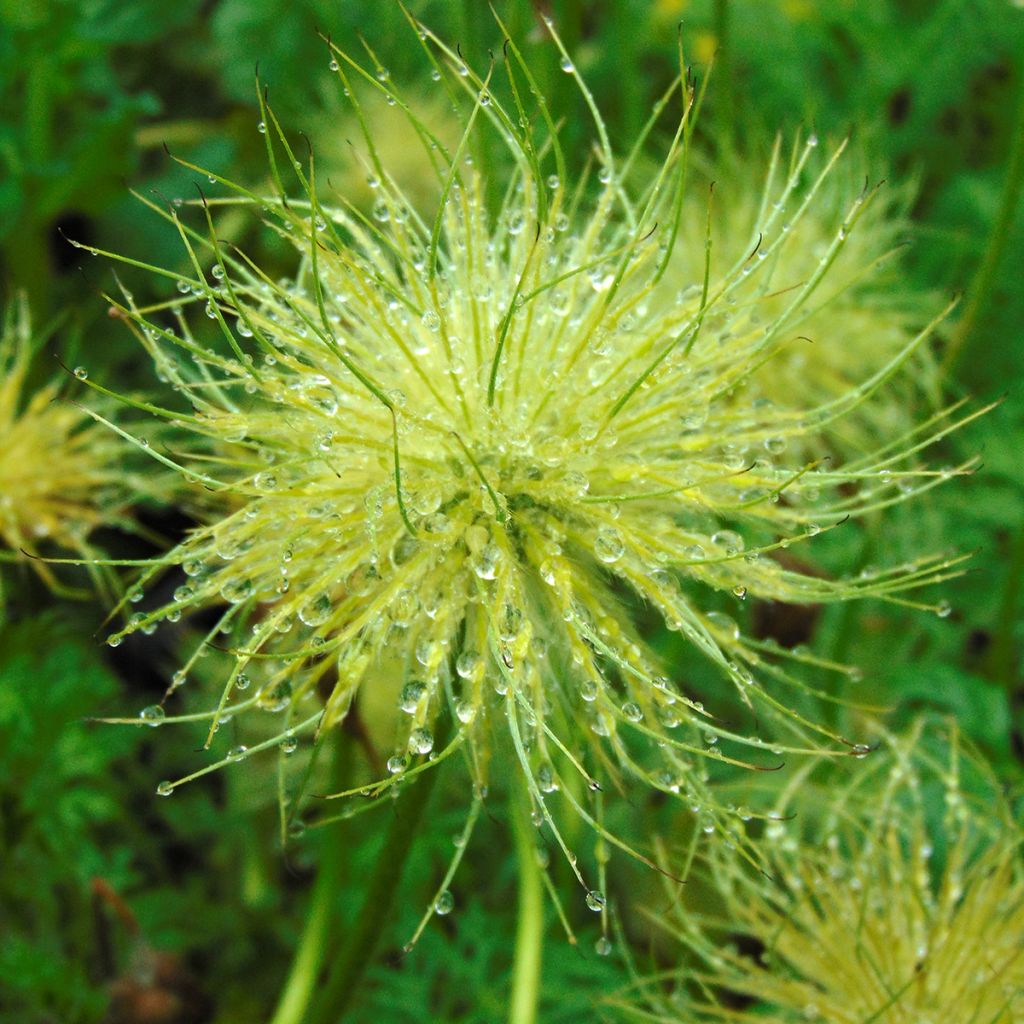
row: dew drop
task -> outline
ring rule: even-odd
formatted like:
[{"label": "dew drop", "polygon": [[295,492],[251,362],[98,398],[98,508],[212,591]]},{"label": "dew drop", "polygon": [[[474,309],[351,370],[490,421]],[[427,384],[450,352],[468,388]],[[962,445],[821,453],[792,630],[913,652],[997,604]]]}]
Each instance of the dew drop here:
[{"label": "dew drop", "polygon": [[591,890],[587,892],[585,900],[587,908],[595,912],[600,912],[606,905],[606,899],[603,893],[598,890]]},{"label": "dew drop", "polygon": [[456,659],[456,671],[461,678],[466,679],[472,679],[476,675],[481,664],[481,658],[479,654],[473,651],[465,651]]},{"label": "dew drop", "polygon": [[229,750],[226,755],[228,760],[234,762],[238,762],[245,758],[248,752],[248,748],[244,745],[237,745]]},{"label": "dew drop", "polygon": [[599,530],[594,542],[594,551],[599,560],[607,564],[615,563],[625,554],[625,545],[618,530],[608,527]]},{"label": "dew drop", "polygon": [[613,949],[613,945],[610,939],[606,936],[600,936],[595,943],[595,951],[598,956],[606,957],[610,955]]},{"label": "dew drop", "polygon": [[409,738],[409,749],[412,753],[424,755],[428,754],[433,750],[434,740],[430,731],[425,728],[417,728],[412,731]]},{"label": "dew drop", "polygon": [[627,702],[622,705],[621,711],[626,720],[637,724],[643,720],[643,712],[639,705],[635,702]]},{"label": "dew drop", "polygon": [[322,592],[304,605],[298,612],[299,619],[307,626],[315,627],[323,624],[330,616],[332,609],[332,603],[330,595],[326,592]]},{"label": "dew drop", "polygon": [[426,684],[420,681],[412,681],[404,685],[400,693],[399,705],[401,710],[406,713],[411,714],[415,712],[422,698],[427,690]]},{"label": "dew drop", "polygon": [[139,713],[139,718],[147,725],[153,727],[161,725],[165,719],[165,710],[159,705],[151,705],[142,709]]},{"label": "dew drop", "polygon": [[455,903],[454,898],[450,891],[445,890],[438,895],[434,905],[434,912],[439,916],[445,916],[453,911]]},{"label": "dew drop", "polygon": [[88,371],[83,366],[77,366],[73,372],[75,377],[80,380],[86,380],[88,377]]},{"label": "dew drop", "polygon": [[169,781],[164,780],[160,782],[156,788],[156,795],[163,797],[169,797],[174,791],[174,785]]}]

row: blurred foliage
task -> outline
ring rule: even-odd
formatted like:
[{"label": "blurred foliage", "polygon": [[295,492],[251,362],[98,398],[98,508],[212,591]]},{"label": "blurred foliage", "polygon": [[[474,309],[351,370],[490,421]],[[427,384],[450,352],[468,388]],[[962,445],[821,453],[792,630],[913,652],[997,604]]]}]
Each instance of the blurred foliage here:
[{"label": "blurred foliage", "polygon": [[[173,953],[205,997],[181,1004],[179,1024],[266,1020],[298,937],[320,842],[337,841],[332,830],[311,829],[281,852],[261,764],[240,766],[162,801],[152,796],[157,780],[173,775],[183,754],[168,737],[90,724],[85,717],[149,703],[163,684],[158,664],[103,660],[92,641],[101,609],[39,611],[45,597],[28,588],[11,598],[0,640],[0,1021],[81,1024],[105,1019],[110,986],[130,979],[141,948]],[[677,38],[699,77],[716,63],[698,135],[709,154],[760,146],[777,131],[787,138],[803,125],[835,139],[852,131],[868,154],[897,181],[916,181],[915,237],[905,270],[916,292],[965,290],[966,302],[939,332],[940,353],[963,341],[947,391],[991,401],[1024,377],[1024,216],[1006,182],[1024,99],[1024,10],[1009,0],[731,0],[553,0],[549,8],[623,150],[677,70]],[[413,89],[430,90],[414,35],[397,4],[375,0],[188,0],[177,4],[104,0],[0,0],[0,298],[25,290],[40,324],[66,314],[54,344],[64,355],[80,335],[90,372],[128,387],[154,388],[151,371],[128,332],[108,319],[101,293],[116,286],[109,266],[72,251],[61,234],[169,267],[184,263],[174,230],[128,194],[129,186],[161,204],[209,183],[169,159],[165,151],[259,185],[266,177],[255,85],[256,68],[282,121],[294,130],[351,132],[318,31],[351,48],[362,34],[391,74]],[[767,628],[861,664],[865,679],[843,695],[886,705],[896,726],[923,706],[954,714],[1004,780],[1020,779],[1024,721],[1022,578],[1024,574],[1024,497],[1019,466],[1024,440],[1024,397],[1017,388],[996,410],[943,444],[939,458],[953,465],[981,451],[985,466],[971,479],[951,482],[885,520],[885,530],[838,530],[825,539],[824,557],[857,566],[943,547],[977,551],[967,576],[945,586],[949,619],[869,604],[817,614],[777,608]],[[408,866],[398,914],[353,1019],[388,1022],[493,1020],[503,1017],[516,915],[511,843],[500,820],[481,826],[454,885],[456,910],[431,924],[412,954],[398,956],[452,854],[451,837],[461,826],[442,785],[434,795],[434,819]],[[541,1021],[591,1019],[595,1001],[627,976],[621,956],[595,957],[591,921],[580,922],[580,948],[562,941],[550,907]],[[587,112],[541,29],[537,8],[526,0],[507,0],[498,12],[527,55],[580,164],[589,153]],[[501,49],[501,33],[483,3],[422,0],[408,5],[479,67]],[[338,921],[351,920],[360,880],[382,851],[372,815],[356,818],[345,831],[352,888],[338,895]],[[134,938],[90,885],[99,877],[130,907],[140,929]],[[644,922],[624,908],[624,927],[641,959],[655,943]],[[649,884],[613,860],[609,889],[636,893]],[[683,673],[702,671],[667,631],[658,642]],[[999,224],[1005,237],[989,282],[978,276]],[[140,275],[131,286],[151,296],[174,286]],[[272,273],[289,273],[280,251],[257,254]],[[961,340],[955,332],[972,299],[980,299]],[[756,618],[765,611],[725,603],[731,615]],[[113,552],[138,554],[114,536]],[[631,809],[655,821],[656,808]]]}]

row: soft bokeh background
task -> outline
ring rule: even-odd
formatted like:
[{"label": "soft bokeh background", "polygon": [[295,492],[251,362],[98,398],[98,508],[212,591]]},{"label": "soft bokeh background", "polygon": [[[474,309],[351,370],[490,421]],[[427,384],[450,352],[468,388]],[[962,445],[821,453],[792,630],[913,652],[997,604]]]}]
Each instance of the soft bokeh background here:
[{"label": "soft bokeh background", "polygon": [[[828,556],[854,568],[923,548],[976,550],[969,574],[942,589],[953,611],[946,619],[865,604],[798,619],[815,649],[858,662],[865,672],[861,692],[890,706],[894,726],[922,706],[953,713],[1007,782],[1018,777],[1024,758],[1020,582],[1024,574],[1024,503],[1020,466],[1024,443],[1024,209],[1024,8],[1007,0],[615,0],[537,4],[513,0],[497,5],[563,122],[568,151],[586,159],[590,128],[581,100],[539,23],[540,6],[549,10],[604,112],[615,143],[624,150],[677,69],[677,39],[699,77],[716,66],[698,136],[708,156],[759,150],[774,135],[812,129],[831,141],[850,133],[871,167],[915,189],[913,238],[902,267],[908,291],[965,296],[935,341],[948,397],[1006,398],[1000,407],[940,447],[939,465],[983,453],[984,467],[868,528],[833,538]],[[4,566],[6,603],[0,634],[0,1021],[81,1024],[105,1019],[110,984],[134,985],[123,1022],[240,1022],[267,1020],[299,930],[320,842],[344,842],[353,880],[381,854],[373,815],[292,838],[282,851],[258,758],[159,801],[154,784],[194,766],[185,734],[89,725],[88,715],[133,711],[160,696],[175,665],[174,636],[109,651],[95,640],[105,609],[55,601],[30,573]],[[115,287],[112,265],[70,248],[64,235],[165,267],[184,265],[179,239],[129,189],[162,202],[210,187],[204,178],[172,162],[166,151],[258,187],[267,178],[255,86],[256,67],[282,123],[309,136],[335,187],[361,198],[365,177],[349,140],[356,137],[318,31],[357,51],[361,33],[380,61],[432,118],[444,116],[412,30],[391,0],[159,0],[3,0],[0,4],[0,294],[26,293],[38,326],[52,333],[34,371],[40,382],[59,372],[54,354],[126,389],[157,387],[135,341],[107,315],[102,293]],[[507,827],[500,815],[484,819],[453,888],[456,910],[433,923],[411,955],[397,957],[449,859],[462,818],[464,780],[452,772],[437,789],[427,829],[402,884],[398,917],[353,1020],[490,1022],[503,1016],[514,931],[515,882]],[[581,948],[562,941],[553,918],[545,959],[542,1021],[571,1021],[613,1012],[598,1001],[630,977],[620,940],[610,957],[594,954],[594,923],[572,909]],[[501,33],[483,3],[412,1],[409,6],[480,68],[501,48]],[[287,273],[291,259],[240,219],[233,227],[272,273]],[[144,506],[139,513],[153,532],[171,541],[190,525],[186,512]],[[641,894],[650,881],[613,861],[610,895]],[[626,908],[620,922],[642,964],[655,941]],[[662,808],[639,801],[621,825],[638,831],[660,819]],[[150,553],[146,542],[111,532],[105,546],[126,558]],[[135,292],[159,297],[171,284],[127,274]],[[358,880],[337,896],[343,920],[358,903]],[[145,950],[157,951],[150,975],[132,968]],[[139,924],[137,937],[116,909],[122,898]],[[667,656],[687,662],[668,633],[661,640]],[[394,129],[379,110],[381,146]]]}]

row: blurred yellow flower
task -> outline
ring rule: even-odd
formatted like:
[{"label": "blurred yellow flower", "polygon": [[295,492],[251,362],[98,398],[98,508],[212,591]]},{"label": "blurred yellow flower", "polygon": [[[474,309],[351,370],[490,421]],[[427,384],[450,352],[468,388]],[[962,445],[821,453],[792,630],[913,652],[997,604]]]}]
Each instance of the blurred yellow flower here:
[{"label": "blurred yellow flower", "polygon": [[684,971],[671,1007],[642,1019],[707,1024],[711,1022],[873,1024],[1018,1024],[1024,1017],[1024,864],[1021,859],[1021,834],[996,782],[964,749],[955,727],[920,721],[904,737],[889,737],[844,783],[831,774],[811,784],[803,775],[780,802],[766,833],[764,874],[717,850],[707,878],[723,902],[725,914],[713,917],[692,906],[681,908],[677,932],[695,959]]},{"label": "blurred yellow flower", "polygon": [[[61,381],[55,380],[30,393],[26,386],[33,355],[40,342],[33,336],[26,302],[20,301],[8,306],[0,335],[0,539],[5,549],[3,560],[25,562],[54,590],[67,595],[77,592],[62,582],[41,556],[56,553],[90,559],[97,555],[87,539],[98,525],[115,523],[128,498],[124,484],[123,445],[113,434],[95,423],[86,411],[60,396]],[[74,376],[84,379],[87,371],[76,368]]]}]

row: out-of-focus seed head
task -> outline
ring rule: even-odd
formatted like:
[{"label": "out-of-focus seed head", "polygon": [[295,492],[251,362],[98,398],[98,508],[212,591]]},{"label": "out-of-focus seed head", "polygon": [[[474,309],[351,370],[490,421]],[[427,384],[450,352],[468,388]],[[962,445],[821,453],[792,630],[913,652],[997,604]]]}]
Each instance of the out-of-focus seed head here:
[{"label": "out-of-focus seed head", "polygon": [[833,771],[802,778],[779,803],[776,821],[768,826],[762,874],[717,850],[706,877],[724,907],[724,913],[688,902],[673,924],[690,956],[669,1010],[658,1011],[659,997],[649,1019],[707,1024],[724,1020],[795,1024],[811,1021],[833,1024],[946,1024],[974,1020],[1013,1024],[1024,1015],[1024,869],[1019,828],[996,780],[965,750],[955,727],[921,720],[905,736],[887,736],[858,773],[837,781]]},{"label": "out-of-focus seed head", "polygon": [[[124,465],[125,446],[108,430],[94,423],[91,414],[59,393],[68,382],[56,379],[31,392],[26,384],[34,354],[43,341],[32,333],[27,303],[22,299],[11,303],[4,316],[0,336],[0,560],[27,563],[54,592],[77,597],[83,593],[62,578],[44,556],[68,556],[92,562],[98,554],[87,538],[100,525],[122,523],[130,489]],[[77,367],[68,373],[82,382],[89,376],[85,367]],[[102,568],[92,565],[93,582],[104,585]]]},{"label": "out-of-focus seed head", "polygon": [[[914,290],[900,275],[900,256],[910,229],[906,214],[914,195],[910,185],[884,187],[875,194],[871,184],[884,176],[864,170],[869,164],[864,154],[849,154],[823,181],[813,201],[804,208],[802,193],[784,194],[785,163],[778,142],[768,162],[726,155],[710,166],[698,165],[681,216],[681,234],[691,239],[703,236],[708,214],[705,190],[692,185],[715,180],[715,196],[711,207],[712,275],[727,275],[738,263],[747,279],[735,291],[731,308],[722,309],[719,329],[702,335],[703,345],[720,344],[782,314],[796,289],[829,261],[838,234],[844,241],[817,293],[790,319],[791,340],[753,373],[748,387],[737,393],[738,402],[771,402],[785,408],[799,409],[839,399],[906,348],[935,307],[934,297]],[[916,419],[939,404],[938,367],[928,344],[921,345],[885,388],[833,426],[827,441],[849,455],[863,453],[910,430]],[[666,278],[686,290],[701,278],[705,257],[701,245],[676,245]],[[769,253],[760,227],[771,213],[778,216],[778,245]],[[807,164],[813,174],[827,162],[829,149],[812,134],[806,142],[818,151]],[[810,457],[821,452],[822,437],[811,434],[806,440]]]}]

